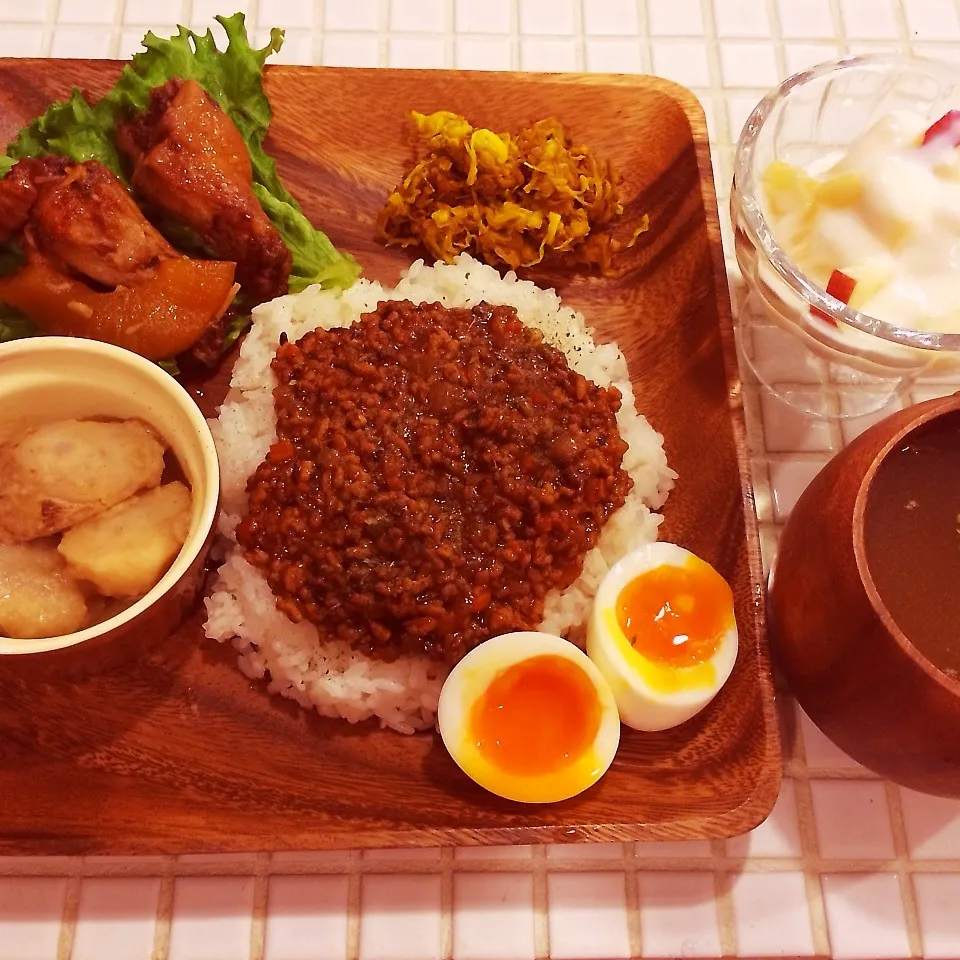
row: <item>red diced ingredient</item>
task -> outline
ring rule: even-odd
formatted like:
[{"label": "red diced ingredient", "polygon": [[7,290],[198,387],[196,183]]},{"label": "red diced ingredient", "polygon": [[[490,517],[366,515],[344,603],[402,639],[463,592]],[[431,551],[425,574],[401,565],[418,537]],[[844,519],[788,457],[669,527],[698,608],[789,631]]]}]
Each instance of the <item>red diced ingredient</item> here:
[{"label": "red diced ingredient", "polygon": [[932,140],[941,137],[949,140],[953,147],[960,145],[960,110],[950,110],[928,128],[924,134],[922,144],[926,144]]},{"label": "red diced ingredient", "polygon": [[838,270],[834,270],[831,275],[826,288],[827,293],[847,305],[856,285],[856,280]]},{"label": "red diced ingredient", "polygon": [[[826,293],[845,304],[848,303],[856,285],[856,280],[838,270],[833,270],[826,287]],[[810,308],[812,314],[835,326],[837,325],[835,319],[818,307],[814,306]]]},{"label": "red diced ingredient", "polygon": [[295,451],[293,444],[287,440],[278,440],[269,449],[267,456],[267,462],[277,464],[287,461],[293,458]]}]

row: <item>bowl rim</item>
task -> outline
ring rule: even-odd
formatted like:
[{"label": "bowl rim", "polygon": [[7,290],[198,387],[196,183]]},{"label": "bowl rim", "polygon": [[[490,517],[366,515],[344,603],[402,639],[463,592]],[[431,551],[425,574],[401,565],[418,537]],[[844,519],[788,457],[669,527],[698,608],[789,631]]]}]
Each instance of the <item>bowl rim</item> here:
[{"label": "bowl rim", "polygon": [[0,344],[0,361],[19,354],[53,355],[66,351],[89,355],[97,354],[109,358],[109,362],[126,365],[155,383],[187,416],[200,444],[206,491],[196,533],[187,539],[159,581],[142,597],[113,617],[74,633],[39,639],[20,639],[0,636],[0,656],[36,655],[71,648],[107,635],[129,624],[151,607],[181,581],[205,546],[216,519],[220,492],[220,470],[216,447],[211,430],[199,408],[182,385],[158,365],[129,350],[110,344],[83,338],[52,336],[38,336]]},{"label": "bowl rim", "polygon": [[933,403],[918,416],[912,417],[889,438],[874,456],[860,483],[854,504],[853,519],[853,545],[858,572],[869,603],[889,634],[909,659],[954,698],[960,699],[960,679],[951,678],[930,660],[912,643],[893,618],[876,587],[867,559],[865,543],[865,513],[873,481],[879,469],[893,450],[911,433],[942,416],[960,412],[960,391],[940,399],[940,403]]},{"label": "bowl rim", "polygon": [[788,98],[792,91],[810,82],[853,68],[867,67],[891,69],[905,65],[953,76],[960,85],[960,67],[947,61],[909,55],[880,53],[844,57],[824,62],[790,76],[761,100],[750,113],[740,133],[735,150],[731,205],[736,204],[733,217],[736,229],[743,229],[752,244],[759,249],[778,277],[810,305],[824,312],[833,320],[889,342],[925,351],[960,351],[960,333],[940,333],[916,330],[883,321],[851,308],[828,293],[804,274],[775,240],[761,207],[753,165],[756,143],[765,123],[776,106]]}]

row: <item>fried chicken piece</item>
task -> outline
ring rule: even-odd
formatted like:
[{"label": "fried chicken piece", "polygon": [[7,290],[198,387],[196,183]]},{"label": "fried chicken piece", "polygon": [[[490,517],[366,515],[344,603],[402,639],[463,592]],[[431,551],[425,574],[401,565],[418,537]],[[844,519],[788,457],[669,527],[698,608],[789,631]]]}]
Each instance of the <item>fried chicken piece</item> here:
[{"label": "fried chicken piece", "polygon": [[0,239],[8,239],[22,229],[27,255],[40,254],[46,262],[61,272],[78,276],[109,288],[134,283],[138,275],[179,254],[145,218],[118,178],[95,160],[77,164],[62,157],[20,160],[0,183]]},{"label": "fried chicken piece", "polygon": [[175,78],[152,90],[148,110],[117,127],[116,146],[131,164],[133,189],[163,214],[192,228],[218,257],[237,262],[236,278],[251,306],[286,293],[292,257],[253,193],[251,164],[246,144],[230,118],[196,81]]},{"label": "fried chicken piece", "polygon": [[78,164],[64,157],[49,156],[19,161],[0,183],[0,242],[19,236],[28,262],[12,274],[0,278],[0,301],[20,310],[45,333],[86,337],[116,344],[155,361],[171,357],[193,346],[219,319],[237,294],[232,261],[193,260],[183,256],[148,222],[119,179],[95,160]]},{"label": "fried chicken piece", "polygon": [[38,158],[29,158],[18,161],[5,177],[0,180],[0,243],[6,243],[19,233],[27,224],[32,209],[38,197],[39,188],[46,184],[54,183],[63,177],[70,163],[69,159],[59,156],[48,155]]},{"label": "fried chicken piece", "polygon": [[131,276],[154,267],[164,260],[181,256],[146,219],[118,178],[95,160],[70,168],[60,182],[41,189],[27,228],[27,238],[50,260],[59,260],[75,273],[108,287],[130,284]]}]

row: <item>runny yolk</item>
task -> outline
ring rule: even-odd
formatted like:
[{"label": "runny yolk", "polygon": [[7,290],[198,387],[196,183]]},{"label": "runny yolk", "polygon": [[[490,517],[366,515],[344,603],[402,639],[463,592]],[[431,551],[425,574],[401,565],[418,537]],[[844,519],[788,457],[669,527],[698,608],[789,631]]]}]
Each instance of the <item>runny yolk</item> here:
[{"label": "runny yolk", "polygon": [[552,653],[530,658],[510,666],[500,672],[474,704],[470,713],[470,739],[487,762],[508,774],[534,776],[555,773],[578,760],[593,743],[600,726],[601,707],[594,684],[579,666],[567,658]]},{"label": "runny yolk", "polygon": [[687,667],[708,660],[718,651],[722,638],[732,619],[732,594],[728,585],[707,563],[696,559],[682,566],[663,565],[645,572],[628,583],[620,592],[616,606],[619,626],[633,647],[647,659],[679,667]]}]

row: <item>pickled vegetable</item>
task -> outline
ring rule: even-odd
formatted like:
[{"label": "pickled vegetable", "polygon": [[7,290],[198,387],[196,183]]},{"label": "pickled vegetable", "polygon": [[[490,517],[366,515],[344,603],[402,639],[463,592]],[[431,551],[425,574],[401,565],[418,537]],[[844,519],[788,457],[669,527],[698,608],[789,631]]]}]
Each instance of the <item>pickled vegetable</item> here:
[{"label": "pickled vegetable", "polygon": [[464,118],[445,110],[428,115],[411,113],[415,133],[425,146],[421,156],[389,197],[378,219],[378,232],[388,243],[403,246],[422,244],[435,259],[449,261],[466,250],[495,266],[526,267],[539,263],[550,254],[611,271],[613,255],[647,229],[646,216],[625,244],[611,233],[622,213],[617,177],[610,162],[596,157],[588,148],[569,139],[562,124],[554,118],[542,120],[514,135],[473,128]]}]

